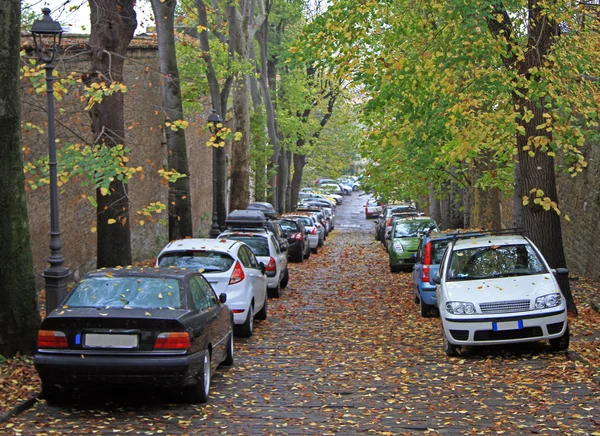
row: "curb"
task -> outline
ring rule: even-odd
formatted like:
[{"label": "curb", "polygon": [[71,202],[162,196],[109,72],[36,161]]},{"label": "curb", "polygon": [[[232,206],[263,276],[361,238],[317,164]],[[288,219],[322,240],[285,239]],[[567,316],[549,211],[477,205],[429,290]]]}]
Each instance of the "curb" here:
[{"label": "curb", "polygon": [[34,406],[34,405],[38,400],[41,394],[37,393],[29,399],[23,401],[11,409],[7,411],[2,415],[0,417],[0,424],[4,423],[14,416],[19,414],[29,409]]}]

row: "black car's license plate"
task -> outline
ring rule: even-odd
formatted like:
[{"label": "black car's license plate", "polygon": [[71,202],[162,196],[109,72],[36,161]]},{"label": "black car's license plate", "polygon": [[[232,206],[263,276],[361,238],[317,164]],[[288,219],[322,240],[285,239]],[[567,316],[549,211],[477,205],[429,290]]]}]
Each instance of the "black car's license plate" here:
[{"label": "black car's license plate", "polygon": [[84,346],[92,348],[137,348],[139,339],[138,335],[126,334],[99,334],[87,333],[84,338]]}]

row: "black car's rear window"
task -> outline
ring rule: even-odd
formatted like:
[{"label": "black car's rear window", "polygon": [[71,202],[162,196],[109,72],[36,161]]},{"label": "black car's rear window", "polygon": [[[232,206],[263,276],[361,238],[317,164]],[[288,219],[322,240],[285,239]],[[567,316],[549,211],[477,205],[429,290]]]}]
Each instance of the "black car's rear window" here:
[{"label": "black car's rear window", "polygon": [[240,235],[228,235],[227,239],[237,240],[246,243],[250,248],[255,255],[256,256],[268,256],[270,255],[268,243],[268,239],[261,237],[256,237]]},{"label": "black car's rear window", "polygon": [[204,269],[205,272],[223,272],[229,270],[235,261],[229,254],[220,252],[210,251],[204,251],[184,251],[170,252],[164,253],[158,260],[159,267],[171,267],[195,269]]},{"label": "black car's rear window", "polygon": [[130,276],[124,276],[115,277],[107,275],[103,277],[92,277],[82,280],[71,292],[65,304],[69,307],[87,307],[103,309],[113,308],[132,309],[155,309],[159,308],[170,309],[182,309],[184,304],[181,293],[179,280],[171,278]]},{"label": "black car's rear window", "polygon": [[298,224],[292,221],[280,221],[280,226],[284,232],[298,232],[299,230]]}]

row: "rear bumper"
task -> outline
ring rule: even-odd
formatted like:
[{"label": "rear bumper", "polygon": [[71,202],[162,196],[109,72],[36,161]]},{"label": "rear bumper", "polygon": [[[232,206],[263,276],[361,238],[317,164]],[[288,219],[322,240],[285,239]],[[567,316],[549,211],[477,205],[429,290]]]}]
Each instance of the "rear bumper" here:
[{"label": "rear bumper", "polygon": [[419,284],[418,289],[419,294],[419,298],[423,300],[423,302],[429,305],[437,306],[436,291],[436,287],[428,284],[427,285],[423,284]]},{"label": "rear bumper", "polygon": [[304,255],[302,251],[302,247],[300,242],[293,242],[295,243],[290,243],[288,247],[288,257],[291,258],[297,258]]},{"label": "rear bumper", "polygon": [[147,384],[169,387],[190,385],[196,382],[195,376],[203,369],[203,353],[178,356],[150,356],[146,354],[142,356],[102,355],[61,354],[39,353],[34,356],[34,365],[44,383],[58,384],[106,383],[123,384]]}]

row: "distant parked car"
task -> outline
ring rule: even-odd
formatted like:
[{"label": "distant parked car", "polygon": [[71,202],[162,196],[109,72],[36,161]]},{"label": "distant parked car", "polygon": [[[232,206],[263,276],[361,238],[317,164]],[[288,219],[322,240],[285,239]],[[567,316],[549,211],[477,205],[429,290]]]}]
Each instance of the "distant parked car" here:
[{"label": "distant parked car", "polygon": [[281,227],[288,239],[289,246],[288,251],[288,259],[298,262],[303,262],[305,258],[306,252],[310,250],[308,239],[308,233],[304,227],[301,220],[294,218],[281,217],[278,221],[279,221]]},{"label": "distant parked car", "polygon": [[43,396],[49,404],[59,404],[68,400],[73,388],[97,385],[125,385],[136,384],[180,388],[185,390],[192,402],[206,402],[209,398],[211,371],[220,364],[233,365],[233,327],[231,310],[225,305],[226,295],[217,296],[211,286],[197,270],[161,268],[128,268],[101,269],[86,274],[70,292],[64,301],[43,320],[38,335],[38,348],[33,361],[41,379]]},{"label": "distant parked car", "polygon": [[203,272],[204,276],[217,293],[223,293],[227,295],[227,305],[232,310],[234,323],[234,331],[237,336],[246,337],[252,336],[254,329],[254,319],[263,320],[267,318],[267,284],[265,276],[265,265],[259,262],[248,246],[242,243],[235,241],[216,239],[197,239],[192,238],[172,241],[163,248],[157,257],[156,265],[160,267],[170,267],[185,268]]},{"label": "distant parked car", "polygon": [[416,209],[409,204],[388,204],[384,205],[380,214],[379,215],[375,224],[376,239],[380,241],[385,245],[386,241],[386,229],[388,221],[390,217],[393,213],[406,212],[414,211]]},{"label": "distant parked car", "polygon": [[266,266],[265,272],[267,283],[267,293],[270,298],[279,298],[281,288],[286,288],[289,278],[289,273],[287,265],[287,252],[282,251],[274,235],[269,231],[252,227],[244,228],[233,227],[218,235],[217,239],[237,240],[243,242],[248,245],[257,258],[259,262],[263,262]]},{"label": "distant parked car", "polygon": [[382,203],[374,199],[371,199],[366,202],[365,206],[365,215],[366,219],[375,218],[379,217],[380,214],[382,210]]},{"label": "distant parked car", "polygon": [[267,202],[254,202],[247,205],[247,210],[260,210],[264,214],[266,218],[272,219],[276,218],[278,214],[273,205]]},{"label": "distant parked car", "polygon": [[284,214],[283,217],[288,218],[294,218],[301,221],[305,228],[307,233],[309,245],[310,249],[312,253],[317,254],[320,241],[319,229],[318,228],[314,218],[308,213],[298,212],[300,213],[294,213]]},{"label": "distant parked car", "polygon": [[433,278],[437,286],[436,295],[442,323],[444,350],[448,356],[457,356],[463,346],[502,344],[548,340],[552,348],[558,351],[568,349],[570,338],[565,299],[555,276],[568,274],[568,270],[561,268],[551,269],[537,247],[526,237],[515,234],[491,234],[467,239],[457,239],[449,242],[442,259],[438,274]]},{"label": "distant parked car", "polygon": [[416,260],[416,254],[419,244],[419,237],[427,230],[438,230],[435,221],[427,217],[419,217],[417,218],[403,218],[394,223],[392,230],[386,241],[388,245],[389,263],[391,272],[397,272],[403,270],[412,270]]}]

